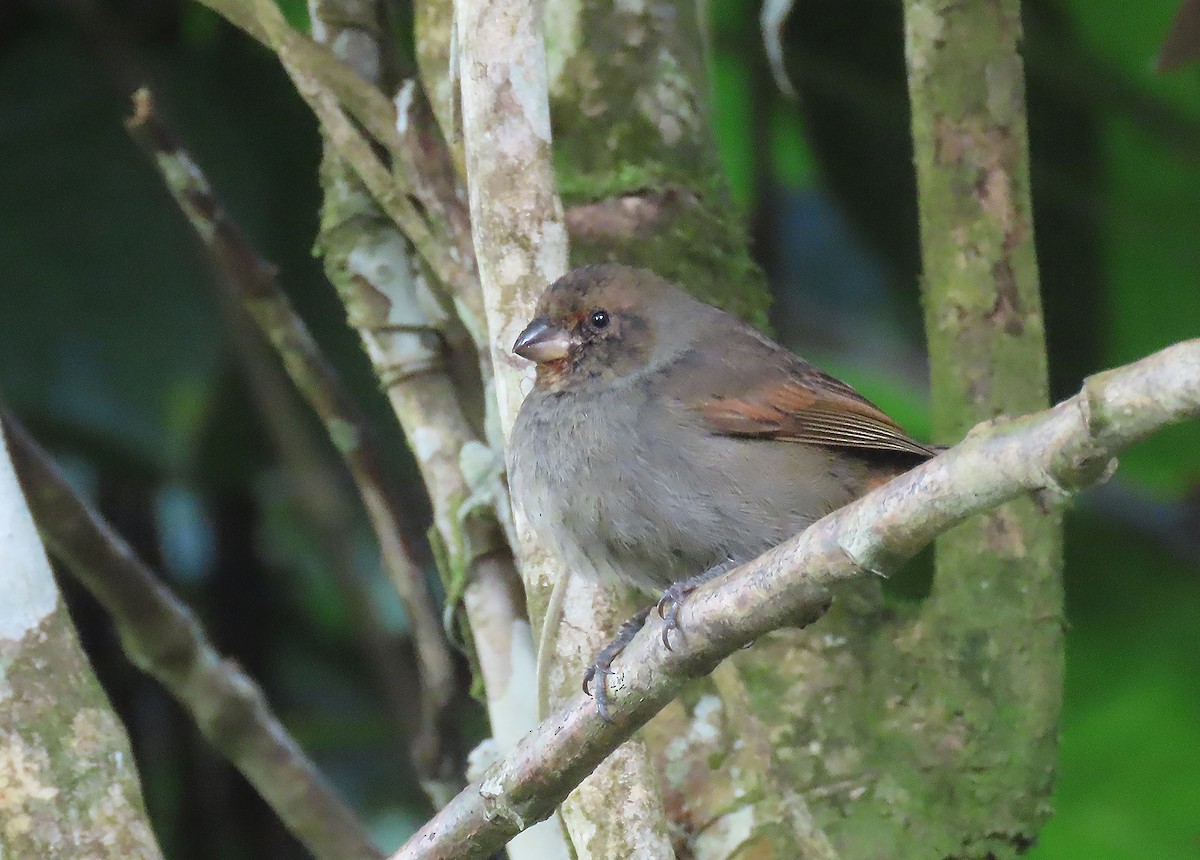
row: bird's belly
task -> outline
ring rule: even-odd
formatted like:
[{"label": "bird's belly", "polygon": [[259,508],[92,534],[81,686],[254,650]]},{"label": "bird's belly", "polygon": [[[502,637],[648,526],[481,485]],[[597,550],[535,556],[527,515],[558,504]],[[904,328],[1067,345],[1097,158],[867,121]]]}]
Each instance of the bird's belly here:
[{"label": "bird's belly", "polygon": [[[676,436],[672,424],[634,420],[620,421],[621,415],[609,412],[602,432],[591,418],[595,413],[582,412],[569,421],[553,421],[560,433],[529,463],[521,463],[513,487],[539,534],[553,537],[562,556],[603,576],[615,576],[651,594],[728,561],[746,562],[851,498],[846,486],[829,474],[829,454],[806,446],[690,433]],[[545,488],[539,497],[530,491],[531,487]]]}]

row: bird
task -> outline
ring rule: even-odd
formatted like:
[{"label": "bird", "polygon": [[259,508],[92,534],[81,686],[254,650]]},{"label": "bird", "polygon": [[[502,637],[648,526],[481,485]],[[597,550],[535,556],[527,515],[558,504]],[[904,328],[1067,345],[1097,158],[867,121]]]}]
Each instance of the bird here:
[{"label": "bird", "polygon": [[603,263],[575,268],[547,287],[537,302],[535,315],[513,345],[513,353],[536,363],[535,383],[521,405],[512,429],[508,470],[513,504],[521,506],[538,539],[547,542],[569,567],[628,584],[659,600],[628,621],[584,673],[584,690],[592,694],[601,716],[608,720],[606,677],[615,658],[641,627],[654,605],[664,620],[662,639],[668,649],[682,601],[700,584],[754,558],[834,510],[936,454],[938,449],[914,440],[898,424],[849,385],[810,364],[742,320],[701,301],[651,270]]}]

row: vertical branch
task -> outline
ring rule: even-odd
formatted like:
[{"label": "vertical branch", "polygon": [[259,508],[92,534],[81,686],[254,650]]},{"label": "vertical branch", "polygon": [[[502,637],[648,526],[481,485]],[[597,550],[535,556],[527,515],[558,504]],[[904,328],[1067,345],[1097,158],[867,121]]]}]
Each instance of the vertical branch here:
[{"label": "vertical branch", "polygon": [[0,856],[156,860],[162,857],[147,819],[127,737],[89,666],[55,582],[14,468],[4,430],[0,432],[0,610]]},{"label": "vertical branch", "polygon": [[[513,355],[511,348],[544,288],[567,269],[567,235],[553,167],[542,3],[498,0],[460,0],[455,6],[464,147],[473,238],[488,324],[500,427],[506,440],[532,375],[530,366]],[[672,857],[657,775],[643,741],[634,740],[605,761],[563,807],[575,849],[584,857]],[[566,671],[578,670],[601,647],[625,609],[609,592],[585,576],[572,578],[564,605],[566,624],[551,617],[549,634],[560,637],[559,649],[574,650],[578,660]],[[516,499],[515,511],[518,546],[529,612],[536,625],[543,620],[556,576],[569,576],[561,561],[533,534]],[[572,616],[573,607],[587,609]]]},{"label": "vertical branch", "polygon": [[[567,270],[567,238],[551,163],[549,107],[545,87],[545,61],[539,16],[531,3],[505,3],[474,0],[455,4],[454,25],[458,34],[464,141],[473,240],[484,299],[500,429],[506,444],[524,393],[532,383],[532,364],[516,357],[510,350],[523,326],[530,320],[539,293]],[[524,523],[517,505],[519,555],[532,619],[539,623],[558,568]]]},{"label": "vertical branch", "polygon": [[[978,421],[1016,415],[1044,407],[1048,401],[1047,366],[1031,210],[1019,0],[964,4],[938,0],[909,0],[905,3],[907,59],[920,208],[926,323],[930,355],[935,431],[942,440],[956,440]],[[1024,498],[971,521],[939,540],[933,594],[925,609],[925,694],[954,716],[937,768],[956,789],[943,808],[948,839],[974,856],[991,850],[1004,856],[1031,843],[1046,816],[1056,754],[1062,678],[1061,538],[1059,516]]]},{"label": "vertical branch", "polygon": [[[535,667],[532,634],[524,615],[515,565],[494,512],[495,496],[503,493],[499,472],[469,480],[463,467],[474,453],[487,452],[468,419],[444,361],[451,324],[405,234],[376,207],[355,170],[339,156],[339,148],[326,127],[326,152],[321,179],[325,194],[318,242],[329,278],[340,294],[351,324],[357,328],[412,449],[433,503],[435,527],[446,556],[444,574],[451,600],[462,599],[483,678],[492,733],[501,752],[509,751],[537,723]],[[310,6],[314,35],[376,86],[382,78],[382,53],[366,44],[375,32],[376,3],[332,0],[313,0]],[[543,822],[529,829],[508,847],[513,860],[555,860],[569,856],[556,822]],[[429,264],[452,294],[468,326],[474,322],[472,289],[477,289],[468,259],[449,240],[442,250],[455,261],[454,272]],[[395,118],[399,126],[408,125],[410,114],[401,108]]]}]

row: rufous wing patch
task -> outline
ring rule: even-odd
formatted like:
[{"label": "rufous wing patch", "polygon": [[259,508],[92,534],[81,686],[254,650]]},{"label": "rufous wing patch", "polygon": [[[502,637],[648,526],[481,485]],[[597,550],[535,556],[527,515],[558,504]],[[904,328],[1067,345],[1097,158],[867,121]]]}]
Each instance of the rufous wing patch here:
[{"label": "rufous wing patch", "polygon": [[781,382],[765,384],[740,396],[728,397],[715,395],[694,401],[691,405],[715,432],[730,435],[772,439],[824,446],[892,451],[932,457],[935,451],[913,440],[889,417],[847,385],[819,371],[807,370],[801,374],[790,375]]}]

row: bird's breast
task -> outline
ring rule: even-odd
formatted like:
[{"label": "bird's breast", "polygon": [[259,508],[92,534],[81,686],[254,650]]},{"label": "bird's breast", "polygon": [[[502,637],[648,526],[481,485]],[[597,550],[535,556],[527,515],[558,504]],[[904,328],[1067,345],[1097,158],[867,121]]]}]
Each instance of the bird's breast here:
[{"label": "bird's breast", "polygon": [[574,397],[538,394],[522,408],[516,431],[511,475],[513,495],[539,536],[556,544],[561,555],[586,560],[592,568],[610,571],[650,593],[728,560],[747,561],[848,500],[851,494],[828,452],[799,444],[719,436],[692,422],[673,404],[626,391],[619,396]]}]

